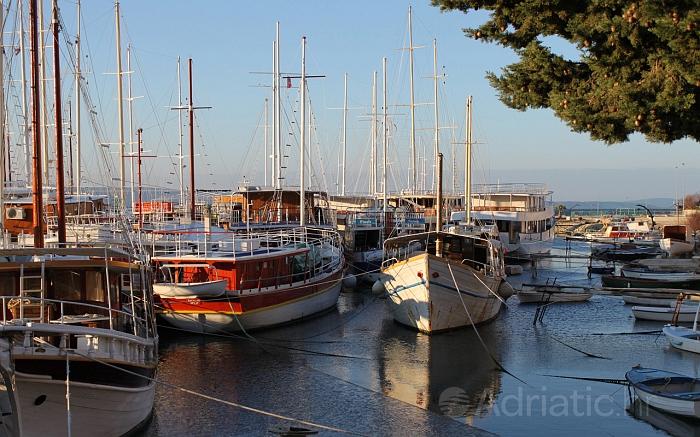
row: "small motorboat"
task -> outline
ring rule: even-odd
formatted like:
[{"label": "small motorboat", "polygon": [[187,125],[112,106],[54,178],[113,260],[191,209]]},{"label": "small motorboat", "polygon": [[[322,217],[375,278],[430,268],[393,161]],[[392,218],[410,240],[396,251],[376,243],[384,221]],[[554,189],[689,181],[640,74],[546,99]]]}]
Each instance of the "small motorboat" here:
[{"label": "small motorboat", "polygon": [[623,294],[622,298],[625,303],[631,305],[644,306],[667,307],[674,304],[676,301],[676,297],[672,297],[664,298],[666,297],[646,296],[641,296],[634,294]]},{"label": "small motorboat", "polygon": [[637,397],[648,405],[668,413],[689,417],[700,418],[700,379],[662,370],[646,368],[636,366],[627,372],[625,376]]},{"label": "small motorboat", "polygon": [[[676,313],[676,309],[671,307],[636,306],[632,306],[632,312],[636,320],[645,320],[658,321],[670,323],[674,321],[674,314]],[[684,305],[678,308],[677,322],[684,323],[692,323],[694,319],[696,311],[695,307]]]},{"label": "small motorboat", "polygon": [[693,252],[695,246],[694,241],[689,241],[687,238],[687,230],[685,225],[668,225],[663,227],[663,236],[659,243],[662,250],[671,256],[678,256],[687,254]]},{"label": "small motorboat", "polygon": [[[673,325],[668,325],[664,326],[663,331],[672,346],[679,349],[700,354],[700,332],[697,330],[698,326],[698,317],[700,314],[700,304],[697,305],[695,312],[692,329]],[[685,299],[700,300],[700,297],[696,296],[684,296]]]},{"label": "small motorboat", "polygon": [[154,283],[153,288],[154,294],[164,297],[173,298],[211,297],[217,297],[223,295],[226,291],[227,279],[214,280],[203,282],[181,283],[174,283],[170,282],[162,283]]},{"label": "small motorboat", "polygon": [[578,302],[583,302],[589,300],[593,294],[589,292],[590,288],[560,285],[553,285],[523,284],[523,288],[516,293],[520,303],[555,303]]}]

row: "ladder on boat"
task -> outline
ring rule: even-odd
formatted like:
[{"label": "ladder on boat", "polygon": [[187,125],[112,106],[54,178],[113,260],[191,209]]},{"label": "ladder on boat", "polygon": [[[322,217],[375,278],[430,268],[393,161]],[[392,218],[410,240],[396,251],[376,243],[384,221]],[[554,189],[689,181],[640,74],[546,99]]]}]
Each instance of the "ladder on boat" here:
[{"label": "ladder on boat", "polygon": [[[46,307],[44,303],[46,286],[45,269],[45,262],[41,263],[40,275],[29,275],[25,274],[24,264],[20,264],[20,288],[19,292],[20,302],[20,318],[26,321],[42,323],[46,319],[48,319],[46,312]],[[30,298],[25,302],[25,298]]]}]

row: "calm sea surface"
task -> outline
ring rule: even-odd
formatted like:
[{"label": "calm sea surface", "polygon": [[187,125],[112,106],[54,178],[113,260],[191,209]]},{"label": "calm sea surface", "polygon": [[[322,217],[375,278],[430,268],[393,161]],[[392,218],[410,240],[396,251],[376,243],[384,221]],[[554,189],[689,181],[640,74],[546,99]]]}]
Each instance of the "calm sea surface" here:
[{"label": "calm sea surface", "polygon": [[[478,328],[481,340],[471,328],[428,337],[394,323],[385,301],[366,291],[342,293],[337,310],[296,325],[253,334],[254,338],[201,336],[161,329],[161,360],[158,379],[216,398],[365,435],[606,435],[617,436],[700,435],[700,425],[680,420],[629,402],[625,386],[590,381],[552,378],[546,375],[623,379],[626,371],[636,364],[697,376],[700,372],[700,356],[672,349],[664,337],[657,334],[617,335],[611,334],[658,330],[662,324],[635,322],[630,310],[619,297],[595,296],[588,303],[552,305],[541,324],[533,325],[535,305],[520,305],[514,297],[496,321]],[[268,417],[161,385],[157,389],[154,416],[142,435],[271,435],[270,430],[301,425]],[[537,281],[557,278],[557,282],[598,285],[600,278],[587,279],[584,260],[546,262],[539,268]],[[523,275],[509,279],[514,284],[534,281],[527,267]],[[574,253],[585,253],[587,245],[579,243],[572,247]],[[555,253],[564,253],[565,244],[557,240]],[[591,358],[561,343],[603,358]],[[318,435],[334,435],[328,431],[321,431]]]}]

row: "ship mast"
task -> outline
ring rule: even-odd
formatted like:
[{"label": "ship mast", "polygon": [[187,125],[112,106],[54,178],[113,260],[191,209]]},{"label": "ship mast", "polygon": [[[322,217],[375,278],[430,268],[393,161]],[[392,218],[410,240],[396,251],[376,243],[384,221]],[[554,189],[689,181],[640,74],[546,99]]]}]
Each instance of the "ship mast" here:
[{"label": "ship mast", "polygon": [[275,158],[274,187],[281,190],[282,177],[281,173],[282,167],[282,149],[281,126],[280,78],[280,24],[278,20],[276,23],[276,36],[274,48],[274,73],[273,98],[273,109],[275,124],[274,141],[275,139]]},{"label": "ship mast", "polygon": [[24,28],[24,13],[23,0],[20,0],[18,4],[19,12],[19,49],[21,53],[21,77],[22,99],[23,128],[24,147],[25,159],[25,170],[27,185],[29,185],[29,181],[32,174],[32,159],[30,149],[30,117],[28,107],[27,87],[26,68],[26,56]]},{"label": "ship mast", "polygon": [[467,224],[471,223],[471,195],[472,179],[471,175],[472,155],[472,96],[468,96],[466,104],[466,116],[467,136],[465,155],[465,219]]},{"label": "ship mast", "polygon": [[32,192],[33,206],[32,211],[34,246],[36,248],[44,248],[44,238],[42,221],[43,199],[42,169],[41,154],[42,154],[40,128],[41,121],[40,102],[39,75],[38,37],[37,0],[29,0],[30,50],[31,84],[32,114],[32,135],[33,149],[32,162],[33,166],[32,179]]},{"label": "ship mast", "polygon": [[52,6],[53,18],[52,22],[53,38],[53,56],[54,78],[55,125],[56,159],[56,208],[58,227],[58,240],[59,244],[66,244],[66,225],[65,202],[64,164],[63,157],[63,122],[62,118],[60,65],[59,36],[58,0],[53,0]]},{"label": "ship mast", "polygon": [[4,60],[5,56],[4,51],[4,2],[0,0],[0,165],[0,232],[4,232],[4,220],[5,212],[4,207],[5,175],[5,167],[10,158],[6,154],[5,129],[6,114],[5,107],[4,84]]},{"label": "ship mast", "polygon": [[387,203],[387,163],[388,141],[388,127],[387,106],[388,102],[387,87],[387,59],[385,56],[382,61],[383,83],[383,154],[382,177],[383,210],[386,221]]},{"label": "ship mast", "polygon": [[434,38],[433,43],[434,76],[433,78],[434,84],[434,146],[435,166],[435,170],[433,173],[433,184],[435,187],[438,162],[438,154],[440,153],[439,144],[439,124],[438,101],[438,89],[437,44],[437,40]]},{"label": "ship mast", "polygon": [[304,36],[302,40],[301,69],[300,90],[300,226],[306,226],[305,183],[305,147],[306,135],[305,131],[306,117],[306,37]]},{"label": "ship mast", "polygon": [[341,196],[345,196],[346,192],[346,176],[347,138],[347,116],[348,112],[347,79],[347,72],[344,75],[344,97],[343,112],[342,135],[342,156],[341,179]]},{"label": "ship mast", "polygon": [[377,111],[377,71],[373,71],[372,88],[372,98],[371,109],[372,113],[371,124],[371,162],[370,185],[369,191],[371,196],[376,196],[377,190]]},{"label": "ship mast", "polygon": [[122,61],[121,44],[120,19],[120,9],[119,0],[115,0],[115,20],[116,42],[117,72],[117,89],[118,111],[119,149],[120,164],[119,168],[120,172],[119,176],[120,182],[120,206],[123,210],[126,204],[125,199],[125,140],[124,124],[123,103]]},{"label": "ship mast", "polygon": [[80,37],[81,15],[81,0],[77,0],[77,6],[76,19],[77,23],[75,45],[76,52],[75,83],[75,112],[76,128],[75,135],[76,145],[74,178],[75,176],[75,192],[78,197],[78,214],[80,214],[81,206],[81,117],[81,102],[80,98],[81,72],[81,57],[80,53],[81,41]]},{"label": "ship mast", "polygon": [[129,153],[130,158],[129,161],[130,177],[129,181],[130,191],[130,202],[133,206],[135,193],[134,168],[133,156],[134,154],[134,141],[133,118],[133,111],[132,82],[131,57],[131,46],[130,42],[127,46],[127,94],[128,129]]},{"label": "ship mast", "polygon": [[[179,145],[178,143],[179,151],[179,169],[180,191],[180,204],[183,208],[186,202],[185,198],[184,165],[183,142],[183,130],[182,111],[178,109],[178,125]],[[181,60],[179,55],[177,61],[177,72],[178,94],[178,107],[182,109],[182,96],[181,73]]]},{"label": "ship mast", "polygon": [[411,125],[410,134],[411,162],[411,179],[409,183],[412,194],[416,194],[416,147],[415,140],[416,136],[415,117],[414,86],[414,53],[412,25],[412,7],[409,5],[408,16],[409,46],[409,74],[410,96],[410,101],[409,105]]}]

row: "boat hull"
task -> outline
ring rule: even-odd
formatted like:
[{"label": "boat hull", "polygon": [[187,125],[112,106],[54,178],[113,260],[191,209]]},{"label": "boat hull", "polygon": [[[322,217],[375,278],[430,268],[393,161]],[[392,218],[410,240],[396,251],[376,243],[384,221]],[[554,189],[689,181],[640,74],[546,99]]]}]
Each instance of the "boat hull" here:
[{"label": "boat hull", "polygon": [[640,400],[653,407],[673,414],[690,417],[700,417],[700,401],[684,401],[656,395],[637,388],[633,387],[636,395]]},{"label": "boat hull", "polygon": [[559,303],[566,303],[583,302],[587,301],[592,297],[592,293],[582,292],[551,292],[529,291],[522,291],[517,294],[520,303],[539,303],[543,302],[552,303],[556,302]]},{"label": "boat hull", "polygon": [[662,250],[672,256],[677,256],[686,254],[691,253],[694,249],[694,244],[690,242],[678,240],[670,238],[665,238],[660,240],[660,246]]},{"label": "boat hull", "polygon": [[[641,320],[661,321],[669,323],[672,321],[675,309],[668,307],[648,307],[636,306],[632,308],[632,312],[635,318]],[[695,309],[687,308],[682,308],[678,318],[678,322],[685,323],[690,323],[694,320],[695,314]]]},{"label": "boat hull", "polygon": [[602,284],[604,287],[619,288],[664,288],[685,289],[700,290],[700,280],[676,281],[661,281],[649,279],[640,279],[625,277],[610,275],[604,275],[602,278]]},{"label": "boat hull", "polygon": [[382,280],[390,298],[389,302],[395,321],[424,333],[433,333],[483,323],[494,319],[500,311],[501,302],[496,296],[502,278],[485,276],[469,267],[455,263],[449,263],[460,291],[455,286],[449,269],[447,260],[426,254],[421,254],[412,257],[405,261],[399,262],[383,270]]},{"label": "boat hull", "polygon": [[663,332],[666,336],[672,346],[678,349],[700,354],[700,332],[688,328],[668,325],[663,328]]},{"label": "boat hull", "polygon": [[227,281],[226,279],[212,281],[195,283],[157,283],[153,285],[154,294],[166,297],[179,298],[210,296],[220,296],[226,292]]},{"label": "boat hull", "polygon": [[[151,417],[155,392],[155,382],[142,387],[118,387],[70,381],[70,410],[72,427],[71,436],[121,436],[137,428]],[[68,435],[67,426],[66,393],[65,381],[49,379],[41,375],[22,374],[18,372],[15,379],[17,396],[19,401],[22,435],[35,436],[44,435],[59,436]]]},{"label": "boat hull", "polygon": [[249,310],[245,310],[245,303],[235,302],[220,298],[212,301],[202,299],[188,300],[181,302],[170,300],[163,300],[163,306],[167,309],[160,313],[160,317],[175,327],[189,331],[210,333],[235,332],[262,329],[284,324],[312,316],[335,307],[342,287],[341,277],[337,274],[318,282],[322,285],[314,286],[313,284],[278,293],[292,294],[296,292],[300,296],[283,301],[284,296],[278,296],[276,304],[272,294],[268,304]]}]

